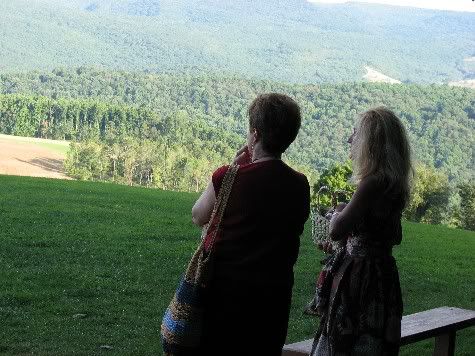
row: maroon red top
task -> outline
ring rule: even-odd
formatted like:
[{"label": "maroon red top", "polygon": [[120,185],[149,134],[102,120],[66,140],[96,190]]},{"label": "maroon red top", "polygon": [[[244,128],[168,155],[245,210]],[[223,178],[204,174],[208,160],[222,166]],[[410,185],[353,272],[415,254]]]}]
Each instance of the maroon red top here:
[{"label": "maroon red top", "polygon": [[[293,282],[293,266],[297,259],[299,247],[299,239],[309,215],[310,194],[309,183],[304,175],[292,169],[280,160],[270,160],[241,166],[236,176],[221,225],[222,230],[214,245],[215,262],[214,279],[224,279],[228,281],[245,281],[270,285],[292,286]],[[215,171],[212,177],[214,188],[217,196],[228,166],[223,166]]]}]

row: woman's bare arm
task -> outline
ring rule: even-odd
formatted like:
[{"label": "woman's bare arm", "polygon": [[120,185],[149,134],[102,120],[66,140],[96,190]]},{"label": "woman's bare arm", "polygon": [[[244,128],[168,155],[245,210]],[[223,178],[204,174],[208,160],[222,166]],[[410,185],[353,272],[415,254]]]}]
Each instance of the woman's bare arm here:
[{"label": "woman's bare arm", "polygon": [[216,199],[216,195],[212,181],[210,181],[207,187],[198,199],[194,205],[192,209],[192,219],[193,223],[199,226],[202,226],[209,222]]},{"label": "woman's bare arm", "polygon": [[368,177],[361,181],[351,199],[349,203],[345,206],[341,212],[334,213],[330,223],[330,238],[334,240],[339,240],[348,236],[353,230],[367,212],[372,202],[380,190],[380,183],[376,177]]}]

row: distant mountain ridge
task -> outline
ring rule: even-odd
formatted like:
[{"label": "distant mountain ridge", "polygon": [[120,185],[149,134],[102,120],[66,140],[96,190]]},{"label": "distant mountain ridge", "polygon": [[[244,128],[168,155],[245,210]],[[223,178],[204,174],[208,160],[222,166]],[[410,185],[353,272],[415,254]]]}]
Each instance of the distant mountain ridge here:
[{"label": "distant mountain ridge", "polygon": [[131,16],[158,16],[160,13],[160,0],[145,0],[125,1],[117,0],[115,1],[79,1],[78,6],[83,9],[90,12],[109,12],[113,14],[123,14]]},{"label": "distant mountain ridge", "polygon": [[18,0],[0,2],[0,20],[2,24],[0,40],[0,72],[88,65],[123,70],[144,70],[154,72],[181,72],[213,71],[250,78],[299,83],[313,83],[363,81],[366,66],[377,69],[386,75],[404,82],[423,83],[445,83],[475,78],[475,70],[472,62],[463,60],[475,56],[475,14],[426,10],[354,3],[335,5],[312,4],[304,0],[238,0],[51,0]]}]

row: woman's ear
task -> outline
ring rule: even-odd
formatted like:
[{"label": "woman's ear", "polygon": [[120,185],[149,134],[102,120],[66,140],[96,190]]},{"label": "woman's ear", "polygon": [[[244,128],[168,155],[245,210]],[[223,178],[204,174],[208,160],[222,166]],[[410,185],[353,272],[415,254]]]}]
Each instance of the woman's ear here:
[{"label": "woman's ear", "polygon": [[258,133],[257,129],[253,129],[252,134],[252,139],[254,144],[258,142],[260,139],[260,135]]}]

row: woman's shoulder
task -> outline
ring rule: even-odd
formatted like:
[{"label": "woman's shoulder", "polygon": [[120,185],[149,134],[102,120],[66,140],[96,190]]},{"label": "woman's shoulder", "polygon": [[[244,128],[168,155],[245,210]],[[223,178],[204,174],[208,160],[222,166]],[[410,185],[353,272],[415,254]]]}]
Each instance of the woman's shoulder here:
[{"label": "woman's shoulder", "polygon": [[229,165],[225,165],[216,169],[213,173],[211,178],[214,189],[216,193],[216,195],[221,186],[224,179],[224,177],[229,167]]},{"label": "woman's shoulder", "polygon": [[226,173],[229,167],[229,165],[225,165],[218,168],[212,173],[213,179],[223,177]]},{"label": "woman's shoulder", "polygon": [[381,177],[374,175],[370,175],[361,179],[359,183],[358,184],[358,190],[359,190],[366,193],[379,193],[384,192],[387,186],[387,184]]},{"label": "woman's shoulder", "polygon": [[282,161],[282,165],[289,175],[302,182],[304,182],[307,184],[308,184],[308,180],[305,174],[300,172],[293,168],[289,166],[289,165]]},{"label": "woman's shoulder", "polygon": [[388,212],[390,211],[399,210],[398,206],[403,206],[403,197],[401,193],[393,188],[388,180],[374,175],[372,175],[362,179],[359,183],[358,186],[359,195],[363,196],[364,198],[374,202],[379,206],[385,206],[388,208]]}]

